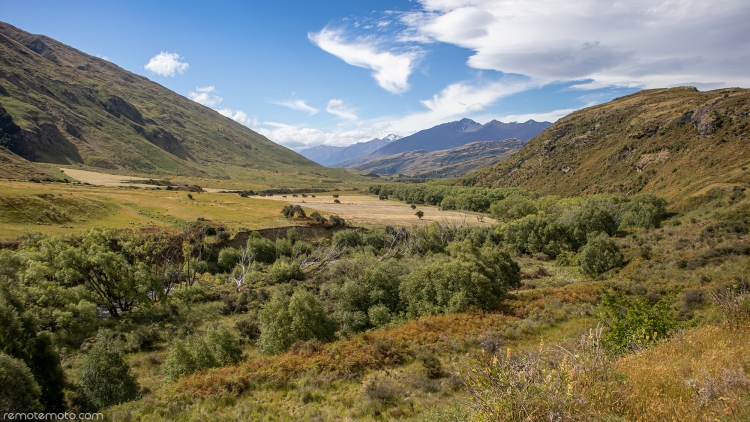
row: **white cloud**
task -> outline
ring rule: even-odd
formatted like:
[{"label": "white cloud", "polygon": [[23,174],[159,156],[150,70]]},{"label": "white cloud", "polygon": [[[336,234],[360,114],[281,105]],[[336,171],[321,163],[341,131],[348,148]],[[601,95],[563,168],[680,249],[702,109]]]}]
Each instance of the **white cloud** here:
[{"label": "white cloud", "polygon": [[327,104],[326,111],[339,117],[349,120],[356,120],[358,119],[351,109],[346,106],[343,100],[339,99],[331,99]]},{"label": "white cloud", "polygon": [[196,87],[196,90],[189,92],[188,97],[192,100],[200,104],[207,106],[213,106],[218,104],[223,101],[223,98],[216,95],[211,95],[215,90],[215,86],[208,86],[204,87]]},{"label": "white cloud", "polygon": [[373,70],[372,76],[383,89],[395,94],[403,93],[409,89],[408,79],[413,70],[420,55],[418,50],[400,52],[380,51],[378,43],[370,39],[362,39],[351,41],[345,39],[342,32],[326,28],[317,33],[309,33],[308,38],[323,50],[340,58],[351,65]]},{"label": "white cloud", "polygon": [[182,74],[190,65],[186,62],[181,62],[180,59],[182,59],[177,53],[161,52],[150,59],[148,63],[144,67],[152,72],[162,76],[175,76],[176,72]]},{"label": "white cloud", "polygon": [[371,129],[367,128],[360,130],[325,132],[318,129],[306,127],[300,127],[270,122],[264,122],[263,125],[272,126],[274,129],[261,128],[256,131],[275,142],[292,149],[298,150],[318,145],[322,145],[347,146],[357,142],[367,141],[377,137]]},{"label": "white cloud", "polygon": [[750,3],[745,0],[718,0],[711,2],[700,0],[633,0],[626,2],[614,2],[606,0],[580,0],[573,2],[546,0],[511,2],[504,0],[421,0],[423,11],[402,15],[402,22],[410,26],[410,31],[432,40],[456,45],[475,51],[468,61],[470,67],[527,75],[540,80],[553,81],[593,79],[594,83],[584,88],[614,86],[658,87],[699,83],[708,86],[750,86],[750,34],[746,20],[750,13]]},{"label": "white cloud", "polygon": [[314,114],[318,113],[318,109],[315,108],[306,104],[304,100],[288,100],[290,101],[285,101],[271,102],[274,104],[280,105],[292,109],[306,112],[310,115],[314,115]]},{"label": "white cloud", "polygon": [[237,122],[250,128],[258,127],[258,122],[257,118],[253,117],[252,118],[248,117],[246,113],[240,110],[232,110],[228,108],[224,108],[222,109],[218,109],[217,112],[223,115],[236,121]]}]

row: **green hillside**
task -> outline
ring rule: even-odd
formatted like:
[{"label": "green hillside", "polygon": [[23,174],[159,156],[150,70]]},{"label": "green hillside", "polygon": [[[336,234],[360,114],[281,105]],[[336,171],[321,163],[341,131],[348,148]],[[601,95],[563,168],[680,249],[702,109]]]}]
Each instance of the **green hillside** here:
[{"label": "green hillside", "polygon": [[451,149],[428,152],[422,150],[403,152],[384,157],[379,157],[353,167],[353,168],[379,174],[403,174],[414,177],[440,178],[447,177],[459,177],[471,171],[494,164],[507,158],[523,146],[523,142],[515,138],[502,141],[475,142]]},{"label": "green hillside", "polygon": [[570,114],[530,141],[510,159],[467,176],[462,182],[467,185],[494,187],[521,187],[545,193],[569,196],[599,193],[655,193],[673,201],[680,201],[693,194],[706,192],[713,188],[725,188],[750,182],[750,90],[736,88],[701,92],[689,87],[667,89],[646,90]]},{"label": "green hillside", "polygon": [[200,177],[217,179],[258,180],[258,174],[269,173],[268,185],[288,174],[312,184],[332,182],[350,174],[340,170],[326,169],[285,148],[220,114],[171,91],[143,77],[127,71],[107,61],[91,56],[44,36],[29,34],[8,24],[0,23],[0,112],[3,121],[0,127],[0,142],[13,153],[30,161],[104,169],[112,172]]}]

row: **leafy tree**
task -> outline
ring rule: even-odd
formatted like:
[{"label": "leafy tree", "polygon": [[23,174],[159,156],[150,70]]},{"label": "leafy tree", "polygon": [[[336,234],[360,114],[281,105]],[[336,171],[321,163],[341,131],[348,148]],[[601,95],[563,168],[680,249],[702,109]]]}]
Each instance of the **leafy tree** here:
[{"label": "leafy tree", "polygon": [[238,249],[230,247],[222,249],[219,253],[217,263],[220,269],[224,272],[230,272],[239,262],[241,258],[241,253]]},{"label": "leafy tree", "polygon": [[637,195],[628,205],[626,210],[623,215],[620,224],[621,227],[635,227],[652,228],[659,227],[661,221],[666,214],[666,200],[651,194]]},{"label": "leafy tree", "polygon": [[331,242],[333,245],[354,247],[358,246],[362,244],[362,237],[359,231],[355,230],[348,229],[346,230],[342,230],[335,232],[332,238]]},{"label": "leafy tree", "polygon": [[535,253],[542,252],[554,258],[559,254],[564,244],[567,237],[567,233],[564,227],[557,223],[556,219],[542,212],[538,214],[529,215],[518,220],[511,222],[506,226],[503,234],[506,242],[513,248],[522,253]]},{"label": "leafy tree", "polygon": [[249,252],[254,258],[258,262],[266,264],[271,264],[277,259],[276,250],[276,245],[269,239],[258,237],[251,237],[248,239],[247,248]]},{"label": "leafy tree", "polygon": [[420,210],[415,213],[415,215],[421,220],[423,218],[424,214],[424,212]]},{"label": "leafy tree", "polygon": [[450,257],[416,269],[406,276],[400,286],[400,296],[406,307],[407,315],[412,317],[465,311],[472,307],[484,309],[492,309],[505,297],[509,288],[520,285],[520,269],[517,263],[506,253],[491,247],[477,248],[469,242],[451,243],[449,249]]},{"label": "leafy tree", "polygon": [[19,412],[38,412],[44,410],[39,401],[41,394],[41,390],[34,378],[30,370],[22,360],[14,358],[4,353],[0,352],[0,384],[2,387],[0,390],[0,412],[5,414]]},{"label": "leafy tree", "polygon": [[494,218],[501,221],[510,221],[522,218],[528,215],[536,214],[538,210],[534,202],[526,197],[514,195],[493,203],[490,206],[490,215]]},{"label": "leafy tree", "polygon": [[262,330],[258,342],[260,352],[267,355],[281,354],[297,341],[316,339],[323,341],[328,341],[333,339],[336,328],[335,322],[328,317],[322,305],[312,293],[302,289],[297,289],[291,298],[278,294],[269,301],[259,314]]},{"label": "leafy tree", "polygon": [[268,275],[268,284],[274,285],[275,284],[286,283],[295,280],[304,280],[305,276],[300,267],[299,264],[280,261],[276,261],[271,268]]},{"label": "leafy tree", "polygon": [[568,237],[572,250],[577,250],[581,247],[586,244],[588,237],[596,233],[604,233],[609,236],[614,235],[617,229],[617,225],[614,218],[608,210],[591,203],[589,203],[574,212],[567,226],[568,232]]},{"label": "leafy tree", "polygon": [[596,277],[612,269],[622,266],[623,258],[618,246],[610,237],[603,233],[600,233],[591,237],[580,252],[579,261],[582,271],[592,277]]},{"label": "leafy tree", "polygon": [[242,354],[238,339],[231,334],[225,327],[219,327],[204,335],[192,335],[182,340],[176,340],[170,348],[168,356],[164,364],[163,370],[168,379],[174,380],[194,372],[214,367],[235,364],[241,360]]},{"label": "leafy tree", "polygon": [[121,403],[136,399],[139,392],[139,387],[134,376],[130,372],[129,366],[123,359],[120,345],[110,339],[100,335],[97,343],[86,355],[82,360],[80,374],[80,389],[86,400],[98,409],[103,409]]},{"label": "leafy tree", "polygon": [[415,210],[416,209],[416,205],[415,204],[411,204],[410,206],[412,210]]}]

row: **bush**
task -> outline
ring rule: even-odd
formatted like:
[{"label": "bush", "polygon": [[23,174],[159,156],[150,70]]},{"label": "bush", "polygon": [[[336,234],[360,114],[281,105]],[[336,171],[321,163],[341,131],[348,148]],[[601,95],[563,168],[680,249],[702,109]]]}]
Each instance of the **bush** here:
[{"label": "bush", "polygon": [[224,272],[228,272],[232,271],[239,262],[241,258],[241,253],[238,249],[230,247],[222,249],[219,253],[217,262],[220,270]]},{"label": "bush", "polygon": [[261,311],[259,315],[262,329],[258,342],[260,352],[267,355],[273,355],[282,353],[299,340],[307,341],[313,339],[324,341],[332,340],[336,329],[336,323],[328,317],[322,305],[314,295],[304,289],[297,289],[290,299],[278,293]]},{"label": "bush", "polygon": [[238,321],[235,325],[235,329],[239,332],[241,338],[247,340],[256,340],[260,335],[260,327],[257,321],[249,318]]},{"label": "bush", "polygon": [[580,266],[583,272],[592,277],[596,277],[610,270],[622,266],[623,258],[618,246],[610,237],[603,233],[591,237],[580,253],[579,260]]},{"label": "bush", "polygon": [[271,285],[289,282],[293,280],[304,280],[305,276],[298,263],[292,263],[277,261],[272,266],[267,278],[267,284]]},{"label": "bush", "polygon": [[19,412],[39,412],[44,409],[39,402],[41,395],[41,390],[34,378],[30,370],[23,361],[0,352],[0,384],[2,387],[0,390],[0,413],[5,414]]},{"label": "bush", "polygon": [[358,246],[362,244],[362,237],[358,230],[354,230],[348,229],[338,231],[333,235],[331,243],[338,246],[345,247],[354,247]]},{"label": "bush", "polygon": [[127,335],[126,349],[129,351],[143,351],[152,350],[161,339],[158,327],[152,325],[147,327],[140,326],[134,330],[134,331]]},{"label": "bush", "polygon": [[557,223],[553,217],[541,212],[539,214],[529,215],[518,220],[512,222],[507,225],[503,233],[506,243],[514,249],[521,253],[537,253],[542,252],[554,258],[561,252],[562,246],[566,243],[567,233],[564,227]]},{"label": "bush", "polygon": [[489,209],[491,217],[501,221],[510,221],[522,218],[528,215],[535,214],[539,211],[533,201],[523,196],[510,196],[502,200],[498,201],[492,203]]},{"label": "bush", "polygon": [[225,328],[221,327],[211,331],[204,336],[192,335],[183,340],[176,340],[170,348],[168,356],[163,366],[163,370],[168,379],[173,380],[197,371],[214,367],[235,364],[241,360],[242,352],[238,340]]},{"label": "bush", "polygon": [[655,228],[660,226],[660,223],[666,214],[666,200],[651,194],[637,195],[627,206],[627,209],[623,215],[620,223],[620,227],[630,227]]},{"label": "bush", "polygon": [[570,245],[572,250],[577,250],[587,243],[588,237],[596,233],[604,233],[610,236],[614,235],[617,229],[617,225],[613,217],[610,212],[603,208],[594,204],[587,204],[575,212],[567,226]]},{"label": "bush", "polygon": [[406,307],[407,315],[413,317],[465,311],[472,307],[487,309],[494,309],[506,295],[509,288],[520,286],[520,269],[517,263],[506,253],[491,247],[477,248],[469,242],[449,244],[450,258],[438,261],[431,264],[414,270],[406,276],[400,286],[400,296]]},{"label": "bush", "polygon": [[92,348],[82,360],[80,374],[80,384],[81,392],[87,401],[98,409],[103,409],[121,403],[137,399],[139,388],[135,378],[130,372],[130,368],[123,358],[119,343],[100,335],[96,345]]},{"label": "bush", "polygon": [[249,252],[254,258],[258,262],[266,264],[272,264],[276,259],[276,245],[270,240],[265,238],[249,237],[247,244],[247,248]]},{"label": "bush", "polygon": [[385,236],[380,232],[372,231],[374,232],[369,232],[365,234],[362,238],[362,244],[370,246],[377,250],[384,248],[385,244]]},{"label": "bush", "polygon": [[637,349],[645,346],[669,335],[676,325],[674,319],[671,308],[672,298],[668,296],[662,298],[652,305],[646,298],[633,301],[628,301],[622,293],[606,293],[601,303],[602,313],[601,318],[606,329],[603,338],[605,346],[613,353],[621,353],[631,349]]}]

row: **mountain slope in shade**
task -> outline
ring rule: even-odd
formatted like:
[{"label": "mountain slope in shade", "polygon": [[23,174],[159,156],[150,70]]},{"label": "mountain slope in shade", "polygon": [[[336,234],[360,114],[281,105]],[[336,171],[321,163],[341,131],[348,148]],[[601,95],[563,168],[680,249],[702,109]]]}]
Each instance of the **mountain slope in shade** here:
[{"label": "mountain slope in shade", "polygon": [[127,71],[107,61],[88,55],[45,36],[33,35],[5,23],[0,23],[0,105],[11,119],[0,134],[4,146],[17,155],[31,161],[64,164],[81,164],[85,166],[136,173],[176,175],[241,180],[261,172],[296,175],[301,172],[314,173],[317,179],[341,176],[341,171],[326,169],[210,109],[173,92],[143,77]]},{"label": "mountain slope in shade", "polygon": [[515,138],[524,141],[529,140],[550,126],[550,122],[536,122],[532,120],[522,123],[503,123],[494,120],[483,125],[466,118],[458,121],[442,124],[416,133],[393,142],[371,154],[368,159],[387,156],[402,152],[424,150],[428,152],[453,148],[473,142],[500,140]]},{"label": "mountain slope in shade", "polygon": [[737,186],[742,190],[750,184],[750,90],[737,88],[700,92],[690,86],[679,88],[646,90],[578,111],[563,118],[529,142],[510,159],[468,175],[463,179],[462,184],[490,187],[520,187],[544,193],[571,196],[599,193],[654,193],[672,200],[681,201],[691,195],[705,193],[714,188],[730,189]]},{"label": "mountain slope in shade", "polygon": [[458,177],[471,171],[485,167],[506,159],[523,146],[523,142],[517,139],[508,139],[501,141],[490,141],[469,143],[452,149],[427,152],[423,150],[404,152],[384,157],[380,157],[354,167],[356,169],[378,174],[402,174],[413,177],[437,178],[452,177]]},{"label": "mountain slope in shade", "polygon": [[299,153],[305,157],[322,165],[332,167],[342,162],[367,155],[400,138],[398,135],[391,135],[380,138],[376,138],[369,141],[356,143],[346,147],[342,147],[325,145],[321,145],[299,151]]}]

